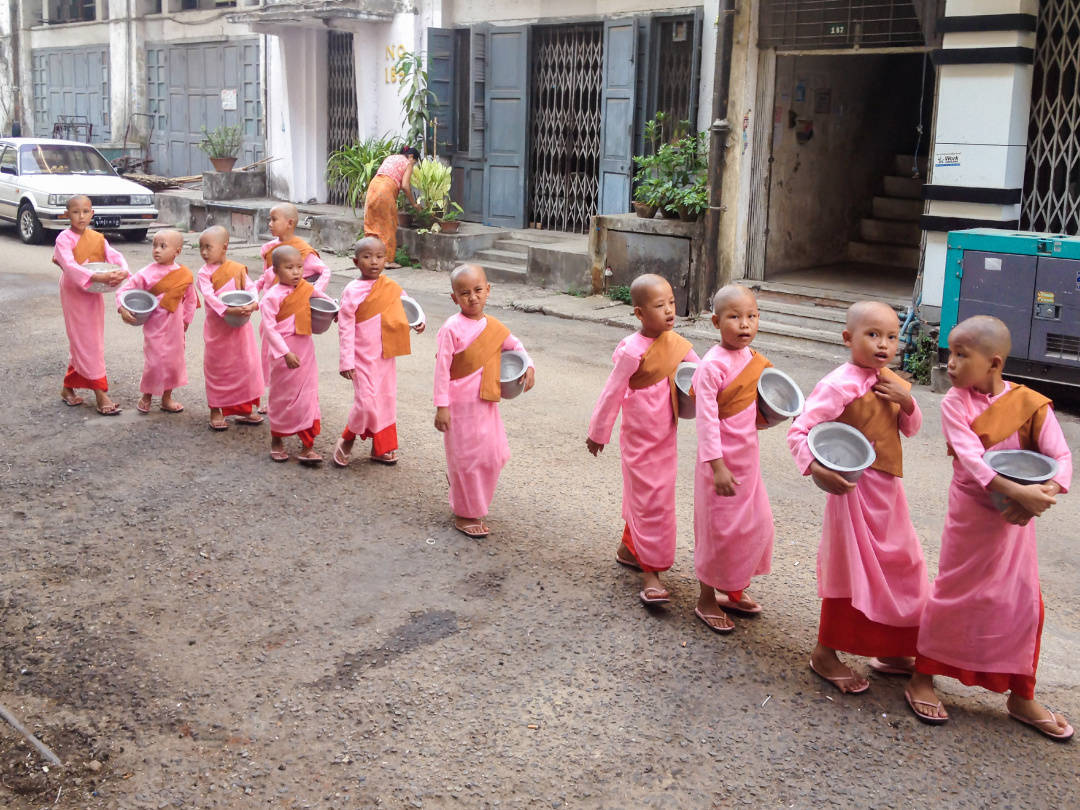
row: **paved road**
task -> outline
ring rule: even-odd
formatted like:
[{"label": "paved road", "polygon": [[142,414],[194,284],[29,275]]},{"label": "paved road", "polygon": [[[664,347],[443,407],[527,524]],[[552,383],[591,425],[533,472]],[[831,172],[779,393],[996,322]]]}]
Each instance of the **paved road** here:
[{"label": "paved road", "polygon": [[[208,432],[201,382],[201,312],[189,333],[186,413],[136,415],[141,334],[111,315],[107,320],[108,374],[125,413],[114,420],[62,406],[57,395],[67,350],[47,247],[23,248],[11,232],[1,233],[0,505],[3,567],[0,577],[0,699],[60,753],[66,764],[45,773],[6,726],[0,726],[0,804],[21,808],[274,807],[1078,807],[1078,744],[1054,745],[1005,718],[1000,696],[943,684],[953,721],[941,729],[922,726],[906,711],[899,680],[874,676],[870,693],[842,698],[805,668],[816,626],[814,564],[824,496],[795,473],[780,429],[762,434],[763,465],[777,523],[774,572],[752,586],[766,613],[721,639],[695,620],[692,554],[693,423],[680,425],[679,552],[667,582],[675,594],[671,606],[650,614],[637,603],[635,578],[611,560],[621,527],[618,447],[594,460],[584,449],[584,429],[621,331],[593,324],[496,309],[528,347],[538,366],[537,389],[502,407],[513,454],[492,507],[493,536],[475,543],[449,529],[442,449],[430,404],[435,328],[414,340],[414,355],[399,362],[400,465],[389,469],[360,460],[347,471],[271,464],[266,428]],[[1074,544],[1080,501],[1069,495],[1039,523],[1047,621],[1038,687],[1046,702],[1080,721],[1076,661],[1080,656],[1080,567]],[[949,473],[940,433],[937,396],[921,388],[924,430],[906,445],[906,483],[916,526],[935,572]],[[336,374],[336,339],[317,338],[326,453],[346,416],[352,387]],[[396,275],[422,301],[433,327],[452,312],[442,276],[404,270]],[[826,361],[772,357],[807,389],[830,368]],[[148,246],[122,246],[136,268],[148,260]],[[1080,422],[1064,417],[1070,444],[1080,443]],[[496,289],[493,305],[506,304],[509,291]]]}]

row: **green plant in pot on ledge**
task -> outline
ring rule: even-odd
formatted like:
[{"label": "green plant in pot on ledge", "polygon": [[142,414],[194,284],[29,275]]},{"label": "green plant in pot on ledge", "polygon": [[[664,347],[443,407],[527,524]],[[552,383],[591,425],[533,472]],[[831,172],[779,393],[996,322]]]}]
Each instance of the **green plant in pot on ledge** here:
[{"label": "green plant in pot on ledge", "polygon": [[412,175],[412,183],[417,203],[416,223],[424,229],[439,232],[450,233],[456,231],[459,225],[458,220],[463,212],[461,206],[450,199],[451,177],[451,167],[437,158],[424,158],[414,169]]},{"label": "green plant in pot on ledge", "polygon": [[646,123],[645,136],[652,153],[633,158],[638,169],[635,175],[635,206],[640,216],[651,216],[649,208],[659,209],[665,217],[679,217],[689,221],[696,220],[708,205],[706,180],[707,160],[707,137],[705,133],[692,133],[690,120],[679,122],[671,136],[666,138],[667,115],[658,112],[652,121]]},{"label": "green plant in pot on ledge", "polygon": [[202,127],[203,139],[198,145],[200,149],[206,153],[217,172],[230,172],[238,157],[243,145],[243,134],[241,125],[227,127],[223,125],[212,130]]}]

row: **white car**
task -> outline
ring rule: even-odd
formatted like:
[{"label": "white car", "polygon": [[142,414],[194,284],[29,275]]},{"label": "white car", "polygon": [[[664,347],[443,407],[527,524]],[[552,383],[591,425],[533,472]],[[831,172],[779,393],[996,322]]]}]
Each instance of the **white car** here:
[{"label": "white car", "polygon": [[149,226],[157,217],[153,193],[145,187],[119,176],[107,159],[91,145],[67,140],[21,138],[2,138],[0,142],[0,219],[15,223],[22,242],[33,244],[41,242],[46,230],[59,231],[67,227],[66,202],[74,195],[85,195],[90,197],[94,212],[92,227],[99,231],[120,232],[130,241],[144,241]]}]

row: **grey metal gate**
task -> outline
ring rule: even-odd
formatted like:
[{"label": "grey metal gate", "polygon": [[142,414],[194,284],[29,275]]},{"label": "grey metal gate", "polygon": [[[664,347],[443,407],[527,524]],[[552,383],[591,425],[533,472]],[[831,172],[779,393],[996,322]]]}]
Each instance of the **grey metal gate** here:
[{"label": "grey metal gate", "polygon": [[109,66],[109,48],[97,47],[34,49],[31,55],[34,122],[34,134],[39,137],[50,137],[54,123],[59,116],[84,116],[93,126],[92,140],[97,142],[111,140]]},{"label": "grey metal gate", "polygon": [[836,48],[921,46],[925,44],[924,28],[932,23],[930,16],[935,13],[937,3],[926,0],[762,0],[759,30],[759,46],[786,49],[831,49]]},{"label": "grey metal gate", "polygon": [[[329,31],[327,56],[328,68],[328,119],[327,142],[328,154],[357,141],[358,135],[357,101],[353,52],[353,33]],[[346,201],[347,182],[328,185],[328,200],[331,204],[344,205]]]},{"label": "grey metal gate", "polygon": [[1072,0],[1042,0],[1039,11],[1022,212],[1021,229],[1075,235],[1080,231],[1080,77],[1080,6]]},{"label": "grey metal gate", "polygon": [[149,112],[155,116],[155,129],[151,145],[154,173],[170,176],[188,176],[210,170],[209,159],[197,146],[203,141],[203,126],[210,130],[223,125],[241,125],[243,133],[243,145],[238,163],[250,163],[262,158],[265,149],[261,96],[259,39],[247,38],[225,42],[184,44],[150,44],[146,52]]},{"label": "grey metal gate", "polygon": [[[532,63],[529,222],[543,228],[562,231],[587,232],[591,217],[597,212],[600,150],[601,144],[604,24],[591,24],[539,27],[533,30],[534,50]],[[625,24],[633,33],[633,20],[627,20]],[[632,97],[633,76],[631,71],[630,88]],[[633,121],[631,102],[629,124]],[[631,44],[631,66],[634,52]]]}]

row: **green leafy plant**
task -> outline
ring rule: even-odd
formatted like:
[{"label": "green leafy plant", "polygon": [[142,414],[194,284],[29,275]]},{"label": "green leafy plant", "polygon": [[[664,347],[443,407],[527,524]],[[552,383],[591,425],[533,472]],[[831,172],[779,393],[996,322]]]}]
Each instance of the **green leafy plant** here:
[{"label": "green leafy plant", "polygon": [[463,208],[458,203],[451,200],[448,207],[440,219],[444,222],[448,222],[458,220],[463,213]]},{"label": "green leafy plant", "polygon": [[429,89],[428,72],[424,65],[421,54],[406,51],[400,55],[394,66],[394,71],[398,77],[399,89],[407,131],[406,139],[410,144],[425,143],[431,119],[429,105],[436,100],[435,94]]},{"label": "green leafy plant", "polygon": [[903,368],[911,374],[916,382],[927,386],[931,381],[931,371],[938,359],[937,335],[931,330],[919,332],[917,336],[904,353]]},{"label": "green leafy plant", "polygon": [[205,126],[202,127],[203,139],[197,146],[212,159],[225,158],[234,158],[239,156],[243,143],[243,135],[242,126],[221,126],[209,131]]},{"label": "green leafy plant", "polygon": [[701,214],[708,206],[708,195],[706,183],[707,159],[707,133],[692,133],[690,121],[682,121],[673,127],[669,127],[668,116],[661,112],[645,125],[645,136],[648,152],[633,158],[636,167],[634,200],[645,204],[673,210],[678,209],[690,214]]},{"label": "green leafy plant", "polygon": [[365,138],[335,151],[328,158],[325,175],[328,184],[335,185],[342,182],[345,186],[345,202],[355,210],[361,207],[368,187],[385,158],[400,151],[405,142],[399,136],[386,135]]},{"label": "green leafy plant", "polygon": [[398,247],[396,250],[394,261],[404,267],[418,266],[418,262],[410,255],[404,247]]},{"label": "green leafy plant", "polygon": [[617,285],[610,288],[608,292],[608,297],[616,301],[626,304],[631,304],[632,302],[631,294],[629,285]]},{"label": "green leafy plant", "polygon": [[455,217],[460,216],[461,210],[449,197],[452,179],[451,167],[438,158],[425,158],[419,162],[413,170],[411,182],[416,200],[417,217],[422,227],[430,227],[431,223],[447,218],[447,214],[456,207]]}]

